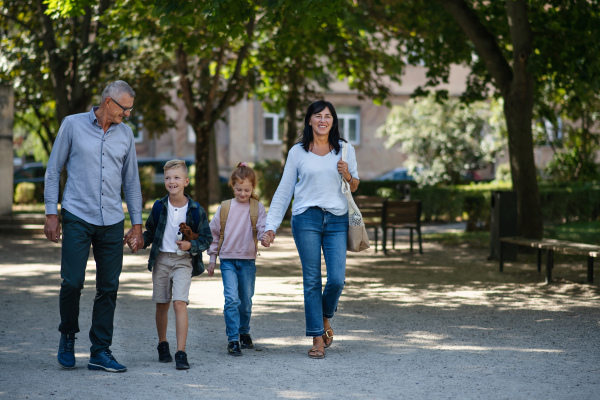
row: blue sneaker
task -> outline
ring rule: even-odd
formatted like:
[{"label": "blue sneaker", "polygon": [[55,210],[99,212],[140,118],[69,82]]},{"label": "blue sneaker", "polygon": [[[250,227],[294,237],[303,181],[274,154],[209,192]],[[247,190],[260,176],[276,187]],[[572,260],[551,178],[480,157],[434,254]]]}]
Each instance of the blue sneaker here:
[{"label": "blue sneaker", "polygon": [[123,365],[119,364],[113,356],[109,349],[104,349],[94,356],[91,356],[88,365],[88,369],[93,370],[104,370],[110,372],[124,372],[128,369]]},{"label": "blue sneaker", "polygon": [[61,333],[57,357],[59,363],[62,368],[67,369],[74,369],[75,367],[76,361],[74,353],[74,344],[76,338],[74,334],[67,334]]}]

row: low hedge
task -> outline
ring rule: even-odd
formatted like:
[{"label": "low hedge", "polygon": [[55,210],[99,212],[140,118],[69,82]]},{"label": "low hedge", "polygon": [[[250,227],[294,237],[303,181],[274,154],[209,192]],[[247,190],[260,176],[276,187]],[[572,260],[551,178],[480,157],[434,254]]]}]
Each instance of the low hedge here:
[{"label": "low hedge", "polygon": [[[491,192],[497,190],[511,190],[511,185],[507,183],[487,183],[479,184],[418,188],[411,185],[411,199],[421,200],[423,204],[423,222],[440,221],[453,221],[460,219],[467,221],[467,230],[488,229],[490,220],[491,202]],[[560,223],[576,221],[591,221],[600,219],[600,182],[592,182],[556,185],[543,182],[539,186],[542,214],[545,222]],[[361,183],[355,195],[379,195],[396,199],[403,199],[404,182],[384,182],[366,181]]]}]

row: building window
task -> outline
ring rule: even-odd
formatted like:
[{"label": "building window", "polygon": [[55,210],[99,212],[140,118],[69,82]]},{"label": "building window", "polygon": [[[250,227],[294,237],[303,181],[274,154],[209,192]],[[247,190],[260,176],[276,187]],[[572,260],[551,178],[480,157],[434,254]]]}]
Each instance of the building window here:
[{"label": "building window", "polygon": [[553,142],[563,139],[563,123],[561,117],[557,117],[555,125],[549,120],[547,118],[543,118],[544,127],[547,137],[548,142]]},{"label": "building window", "polygon": [[263,113],[264,119],[265,128],[264,143],[269,144],[281,144],[283,139],[284,125],[285,121],[283,113],[276,114],[274,113]]},{"label": "building window", "polygon": [[126,120],[126,124],[132,129],[135,143],[143,142],[143,116],[133,114]]},{"label": "building window", "polygon": [[196,134],[192,126],[188,122],[187,127],[187,139],[188,143],[196,143]]},{"label": "building window", "polygon": [[354,145],[356,144],[360,144],[360,111],[359,107],[340,107],[336,109],[338,120],[340,135],[350,143]]}]

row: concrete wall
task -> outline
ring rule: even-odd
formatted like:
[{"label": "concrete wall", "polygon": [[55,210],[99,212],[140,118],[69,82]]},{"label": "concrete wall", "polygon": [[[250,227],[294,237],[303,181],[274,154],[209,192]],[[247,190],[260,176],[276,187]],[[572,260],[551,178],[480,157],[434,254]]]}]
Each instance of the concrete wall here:
[{"label": "concrete wall", "polygon": [[0,85],[0,215],[8,215],[12,213],[13,192],[13,135],[14,99],[12,86],[8,86]]}]

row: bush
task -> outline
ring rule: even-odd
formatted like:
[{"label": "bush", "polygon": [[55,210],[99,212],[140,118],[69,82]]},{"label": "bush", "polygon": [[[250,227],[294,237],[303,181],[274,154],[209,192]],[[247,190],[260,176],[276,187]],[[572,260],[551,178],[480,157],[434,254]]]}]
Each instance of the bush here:
[{"label": "bush", "polygon": [[36,185],[31,182],[22,182],[17,184],[15,189],[14,198],[14,202],[18,204],[32,204],[37,203],[36,196]]},{"label": "bush", "polygon": [[254,169],[257,175],[257,189],[256,193],[264,204],[270,204],[271,201],[276,191],[282,176],[283,169],[280,160],[266,160],[255,164]]},{"label": "bush", "polygon": [[[147,202],[155,197],[155,185],[154,181],[155,175],[155,168],[149,165],[140,168],[139,171],[140,182],[142,197],[142,203],[144,206]],[[162,186],[164,187],[164,183]]]}]

